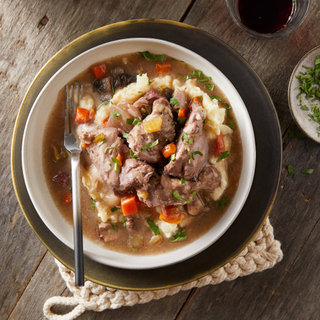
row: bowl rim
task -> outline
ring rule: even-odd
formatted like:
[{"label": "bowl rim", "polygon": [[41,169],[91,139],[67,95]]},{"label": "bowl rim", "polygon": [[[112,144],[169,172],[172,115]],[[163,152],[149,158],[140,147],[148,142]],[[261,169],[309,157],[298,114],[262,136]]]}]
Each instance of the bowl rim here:
[{"label": "bowl rim", "polygon": [[294,98],[292,94],[293,90],[293,82],[297,73],[298,70],[301,66],[303,62],[308,56],[312,54],[316,51],[318,50],[320,55],[320,45],[318,45],[310,50],[305,54],[303,56],[295,66],[291,74],[287,91],[288,103],[290,112],[292,117],[299,128],[299,129],[311,139],[315,142],[319,144],[320,143],[320,139],[317,140],[314,136],[310,135],[303,127],[295,111],[294,104],[293,102]]},{"label": "bowl rim", "polygon": [[[54,229],[50,222],[46,218],[37,202],[37,198],[32,191],[31,183],[27,173],[26,148],[26,133],[28,132],[32,118],[37,106],[41,100],[46,91],[59,75],[73,65],[77,61],[90,54],[111,46],[121,45],[123,43],[154,43],[187,52],[187,55],[192,55],[197,57],[197,59],[213,67],[231,86],[237,95],[244,107],[243,111],[245,112],[246,120],[250,130],[252,140],[249,139],[250,146],[254,153],[251,164],[247,182],[240,204],[235,212],[224,226],[211,241],[197,249],[193,249],[190,253],[186,253],[181,257],[173,253],[180,253],[184,248],[193,247],[192,243],[196,243],[199,239],[203,238],[204,235],[193,242],[176,250],[169,251],[169,253],[157,254],[156,257],[165,257],[171,254],[173,260],[165,262],[167,260],[147,265],[145,260],[151,260],[150,255],[146,256],[142,255],[137,258],[142,261],[134,266],[131,258],[131,264],[119,262],[110,259],[106,261],[101,255],[92,254],[85,249],[85,254],[94,261],[114,267],[129,269],[149,269],[162,267],[178,263],[196,255],[204,250],[220,238],[226,231],[234,221],[240,212],[244,205],[251,189],[254,176],[256,159],[255,141],[253,129],[249,113],[240,95],[229,79],[215,66],[209,61],[205,59],[198,54],[184,47],[171,42],[157,39],[147,38],[131,38],[108,42],[87,50],[76,56],[61,67],[50,79],[41,90],[34,103],[28,117],[23,136],[22,147],[22,163],[23,173],[27,189],[34,206],[40,217],[52,233],[61,241],[70,248],[73,248],[73,244],[67,241],[58,231]],[[132,255],[118,253],[126,257],[132,257]],[[243,127],[240,132],[241,136],[242,134]],[[223,91],[226,96],[229,94]],[[241,192],[237,191],[236,195]],[[231,210],[227,209],[226,213]]]}]

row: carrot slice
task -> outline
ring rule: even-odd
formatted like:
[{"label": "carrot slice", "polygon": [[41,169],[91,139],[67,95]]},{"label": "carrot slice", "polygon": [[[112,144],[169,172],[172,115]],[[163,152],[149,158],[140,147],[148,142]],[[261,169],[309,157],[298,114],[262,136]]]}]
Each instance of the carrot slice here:
[{"label": "carrot slice", "polygon": [[157,64],[155,70],[156,73],[164,73],[170,71],[171,67],[171,65],[163,65]]},{"label": "carrot slice", "polygon": [[72,202],[72,194],[73,193],[69,192],[65,194],[64,193],[62,200],[65,205],[71,202]]},{"label": "carrot slice", "polygon": [[138,211],[138,199],[136,195],[132,196],[121,199],[121,206],[124,217],[125,216],[139,212]]},{"label": "carrot slice", "polygon": [[123,162],[122,164],[123,156],[121,156],[120,152],[116,158],[118,161],[120,166],[122,166]]},{"label": "carrot slice", "polygon": [[189,109],[192,109],[192,105],[194,102],[198,102],[201,106],[203,106],[202,103],[201,97],[197,97],[199,96],[195,97],[194,97],[191,102],[189,106]]},{"label": "carrot slice", "polygon": [[180,108],[179,110],[178,117],[182,118],[187,116],[187,109],[183,108]]},{"label": "carrot slice", "polygon": [[160,219],[168,223],[178,224],[186,218],[186,214],[183,213],[178,211],[176,206],[167,206],[161,211],[160,215]]},{"label": "carrot slice", "polygon": [[91,68],[91,71],[97,79],[104,77],[107,75],[107,71],[106,66],[105,64],[102,64]]},{"label": "carrot slice", "polygon": [[225,152],[225,148],[224,139],[222,133],[219,133],[221,134],[217,136],[216,140],[215,157],[219,157],[220,154],[224,152]]},{"label": "carrot slice", "polygon": [[83,108],[77,108],[74,117],[74,121],[77,125],[86,123],[87,122],[91,121],[94,119],[94,115],[95,113],[93,109],[92,108],[89,112],[87,109]]},{"label": "carrot slice", "polygon": [[167,145],[162,149],[162,153],[165,158],[168,158],[169,157],[176,152],[176,145],[172,143]]}]

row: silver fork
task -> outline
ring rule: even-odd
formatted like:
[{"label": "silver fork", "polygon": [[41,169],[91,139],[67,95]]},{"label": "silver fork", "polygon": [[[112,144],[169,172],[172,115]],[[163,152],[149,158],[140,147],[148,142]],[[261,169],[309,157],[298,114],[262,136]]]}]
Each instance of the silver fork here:
[{"label": "silver fork", "polygon": [[72,115],[74,115],[75,105],[79,103],[79,85],[71,85],[70,87],[66,86],[65,114],[64,137],[64,146],[71,154],[71,165],[72,187],[72,196],[73,218],[74,253],[75,281],[76,286],[84,286],[84,274],[83,251],[83,242],[82,219],[80,196],[80,155],[81,151],[76,143],[76,139],[73,133]]}]

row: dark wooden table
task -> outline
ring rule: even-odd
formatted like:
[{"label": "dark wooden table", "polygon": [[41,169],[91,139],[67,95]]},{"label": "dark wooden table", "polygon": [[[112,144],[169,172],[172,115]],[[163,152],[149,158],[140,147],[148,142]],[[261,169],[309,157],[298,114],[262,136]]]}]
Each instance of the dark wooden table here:
[{"label": "dark wooden table", "polygon": [[[287,90],[289,78],[294,67],[303,55],[320,43],[320,2],[312,1],[310,12],[305,22],[292,35],[272,40],[255,39],[249,36],[234,24],[223,0],[135,1],[74,0],[70,1],[61,0],[51,1],[32,0],[26,1],[0,0],[0,61],[1,123],[0,158],[1,208],[0,225],[1,231],[0,262],[0,319],[43,319],[42,306],[48,298],[56,295],[69,296],[69,291],[61,277],[51,255],[34,234],[23,215],[16,198],[12,183],[10,168],[10,143],[16,115],[27,89],[42,66],[60,49],[74,39],[98,27],[129,19],[154,18],[174,20],[195,26],[210,33],[230,45],[248,62],[261,78],[273,100],[279,117],[283,139],[283,167],[278,195],[270,215],[276,238],[281,241],[284,254],[283,260],[272,269],[218,285],[195,289],[143,305],[105,311],[101,313],[87,312],[78,319],[256,319],[320,319],[320,209],[319,187],[320,170],[317,166],[320,155],[320,147],[307,138],[290,137],[290,131],[298,131],[288,109]],[[294,180],[288,175],[287,167],[291,163],[299,180]],[[315,169],[312,175],[301,174],[301,170],[307,168]]]}]

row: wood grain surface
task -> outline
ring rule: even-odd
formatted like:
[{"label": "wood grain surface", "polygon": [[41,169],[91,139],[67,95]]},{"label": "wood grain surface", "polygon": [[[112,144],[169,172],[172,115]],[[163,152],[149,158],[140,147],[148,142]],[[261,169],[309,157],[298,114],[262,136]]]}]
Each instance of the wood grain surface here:
[{"label": "wood grain surface", "polygon": [[[294,67],[303,55],[320,43],[320,2],[313,1],[306,21],[294,32],[286,37],[270,40],[252,38],[238,27],[231,19],[224,0],[134,1],[115,0],[109,1],[69,0],[42,1],[38,0],[21,1],[0,0],[0,84],[1,102],[0,125],[1,130],[0,155],[1,214],[0,219],[1,244],[0,249],[0,319],[43,319],[42,308],[45,301],[55,295],[70,296],[69,292],[60,276],[52,256],[40,242],[26,221],[17,201],[12,184],[10,165],[11,140],[15,119],[24,96],[33,79],[47,60],[72,40],[98,27],[125,20],[143,18],[158,18],[179,21],[195,26],[219,38],[238,52],[252,67],[266,86],[273,100],[279,117],[283,139],[283,167],[278,195],[270,215],[276,238],[281,241],[285,259],[272,269],[218,285],[195,289],[143,305],[121,308],[117,310],[107,310],[101,313],[86,312],[78,319],[276,319],[320,319],[320,253],[319,236],[320,201],[318,197],[320,185],[320,171],[318,167],[320,148],[307,138],[291,137],[289,133],[298,130],[292,119],[288,108],[287,91],[289,78]],[[289,176],[286,169],[290,163],[296,174],[296,180]],[[305,168],[315,169],[311,176],[300,172]],[[54,310],[62,313],[71,309],[60,307]]]}]

